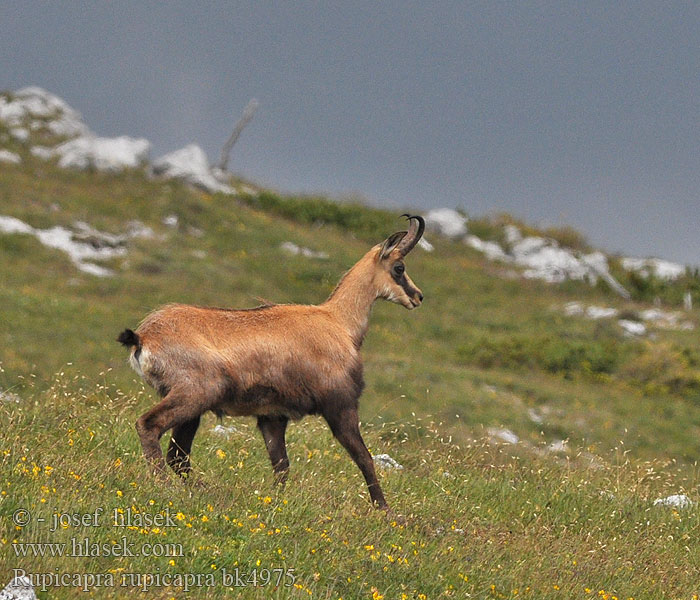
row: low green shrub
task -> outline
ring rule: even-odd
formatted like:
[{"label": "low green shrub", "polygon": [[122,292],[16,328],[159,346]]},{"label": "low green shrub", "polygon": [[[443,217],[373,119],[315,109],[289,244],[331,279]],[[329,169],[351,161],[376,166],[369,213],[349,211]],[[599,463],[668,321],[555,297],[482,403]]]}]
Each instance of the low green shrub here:
[{"label": "low green shrub", "polygon": [[552,373],[568,375],[576,372],[595,374],[613,374],[619,366],[621,354],[612,340],[582,340],[548,337],[507,336],[509,337],[482,337],[461,346],[457,350],[458,359],[469,364],[474,364],[482,368],[535,368]]},{"label": "low green shrub", "polygon": [[265,191],[256,196],[248,195],[243,196],[243,201],[255,208],[276,214],[301,223],[333,225],[357,234],[364,238],[379,239],[396,227],[397,216],[395,212],[370,208],[357,202],[335,201],[324,197],[312,196],[283,196]]}]

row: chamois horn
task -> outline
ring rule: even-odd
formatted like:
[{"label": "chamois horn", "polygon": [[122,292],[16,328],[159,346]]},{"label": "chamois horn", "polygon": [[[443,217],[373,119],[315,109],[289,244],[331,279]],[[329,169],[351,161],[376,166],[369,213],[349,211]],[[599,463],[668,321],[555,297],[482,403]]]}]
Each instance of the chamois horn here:
[{"label": "chamois horn", "polygon": [[414,216],[407,214],[403,214],[402,217],[406,217],[410,222],[409,231],[397,246],[398,249],[402,256],[406,256],[414,247],[418,242],[422,236],[425,228],[425,220],[420,216]]}]

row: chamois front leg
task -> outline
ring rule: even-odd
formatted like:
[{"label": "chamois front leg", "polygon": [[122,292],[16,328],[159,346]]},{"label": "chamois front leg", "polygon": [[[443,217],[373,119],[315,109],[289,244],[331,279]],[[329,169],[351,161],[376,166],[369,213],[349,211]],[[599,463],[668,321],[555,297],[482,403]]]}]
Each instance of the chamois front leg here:
[{"label": "chamois front leg", "polygon": [[286,450],[285,433],[289,418],[282,416],[275,417],[267,416],[258,416],[257,425],[261,432],[276,476],[276,482],[281,485],[285,485],[289,470],[289,462]]},{"label": "chamois front leg", "polygon": [[166,456],[166,461],[173,471],[182,477],[186,477],[191,471],[190,456],[192,443],[200,423],[200,417],[199,416],[174,427]]},{"label": "chamois front leg", "polygon": [[[171,428],[180,426],[199,418],[202,411],[202,407],[191,401],[191,395],[172,389],[160,403],[140,417],[136,423],[136,429],[140,439],[144,456],[150,464],[155,475],[160,478],[164,477],[165,469],[165,463],[159,441],[163,434]],[[186,436],[182,432],[176,431],[176,435],[181,436],[184,444]],[[194,431],[190,434],[194,438]],[[191,438],[189,442],[191,446]]]},{"label": "chamois front leg", "polygon": [[353,408],[344,410],[337,413],[330,412],[323,415],[330,427],[333,434],[343,446],[360,469],[366,481],[372,501],[378,508],[389,511],[389,507],[385,499],[376,474],[373,460],[362,438],[359,427],[359,418],[357,410]]}]

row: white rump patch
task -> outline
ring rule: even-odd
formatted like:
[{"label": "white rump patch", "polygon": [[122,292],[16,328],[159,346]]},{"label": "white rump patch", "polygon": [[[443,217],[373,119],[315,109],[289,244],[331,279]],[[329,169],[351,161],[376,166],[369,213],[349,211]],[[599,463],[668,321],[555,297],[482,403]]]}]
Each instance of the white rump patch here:
[{"label": "white rump patch", "polygon": [[145,348],[141,348],[138,358],[136,356],[136,351],[134,351],[130,354],[129,359],[130,366],[135,370],[140,377],[147,379],[144,371],[147,371],[151,365],[150,357],[151,358],[150,352]]}]

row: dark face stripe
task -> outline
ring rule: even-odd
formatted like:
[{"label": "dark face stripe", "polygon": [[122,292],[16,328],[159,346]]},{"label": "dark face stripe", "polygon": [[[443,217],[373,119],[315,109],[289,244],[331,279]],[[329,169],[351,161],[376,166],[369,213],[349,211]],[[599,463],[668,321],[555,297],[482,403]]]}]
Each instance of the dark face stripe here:
[{"label": "dark face stripe", "polygon": [[410,284],[406,278],[405,273],[398,277],[394,277],[397,284],[400,285],[404,292],[411,298],[416,294],[418,290],[414,286]]},{"label": "dark face stripe", "polygon": [[409,282],[405,268],[404,264],[404,271],[399,275],[396,274],[393,267],[390,272],[392,278],[396,284],[400,286],[406,295],[410,298],[414,298],[418,291],[416,287]]}]

